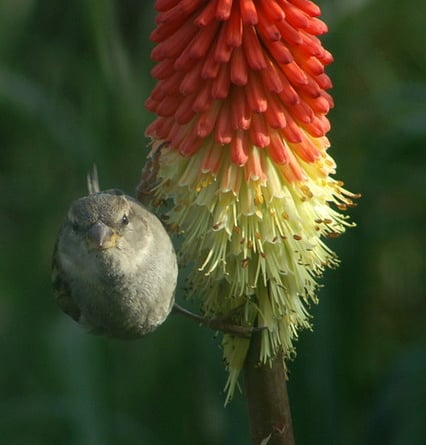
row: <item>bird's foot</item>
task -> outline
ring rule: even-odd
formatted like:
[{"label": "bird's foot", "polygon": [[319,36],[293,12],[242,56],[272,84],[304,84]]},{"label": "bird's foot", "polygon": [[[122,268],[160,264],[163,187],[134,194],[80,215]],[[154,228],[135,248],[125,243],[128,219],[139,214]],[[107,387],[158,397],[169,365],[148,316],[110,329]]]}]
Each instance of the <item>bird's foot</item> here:
[{"label": "bird's foot", "polygon": [[267,328],[265,327],[252,327],[230,324],[230,320],[233,314],[222,317],[208,318],[194,313],[190,311],[175,303],[173,308],[173,312],[182,315],[195,321],[214,330],[219,331],[239,337],[245,338],[249,338],[255,332],[261,331]]}]

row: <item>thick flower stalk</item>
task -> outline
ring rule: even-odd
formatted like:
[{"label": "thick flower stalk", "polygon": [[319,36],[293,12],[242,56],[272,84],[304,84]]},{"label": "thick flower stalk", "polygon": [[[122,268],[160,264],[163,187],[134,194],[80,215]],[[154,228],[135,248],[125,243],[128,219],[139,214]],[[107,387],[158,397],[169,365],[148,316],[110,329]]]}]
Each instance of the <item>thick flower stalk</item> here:
[{"label": "thick flower stalk", "polygon": [[[299,329],[310,327],[309,304],[316,301],[317,280],[326,268],[337,265],[336,255],[324,244],[323,238],[339,236],[349,224],[339,211],[352,205],[354,196],[343,188],[343,183],[332,178],[336,165],[326,151],[330,144],[325,136],[330,127],[326,115],[334,103],[327,91],[332,85],[323,68],[333,61],[331,54],[323,48],[317,36],[328,31],[326,26],[318,17],[320,9],[308,0],[156,0],[157,26],[150,36],[156,44],[151,56],[157,63],[151,73],[158,81],[147,102],[147,108],[158,115],[146,132],[152,139],[152,156],[157,159],[159,183],[155,191],[156,201],[172,200],[168,223],[182,234],[181,259],[194,265],[190,279],[194,292],[202,298],[202,311],[209,317],[228,316],[233,324],[267,327],[262,333],[260,361],[265,362],[279,354],[292,355]],[[225,334],[223,340],[224,355],[229,369],[228,394],[233,392],[249,346],[249,339]]]}]

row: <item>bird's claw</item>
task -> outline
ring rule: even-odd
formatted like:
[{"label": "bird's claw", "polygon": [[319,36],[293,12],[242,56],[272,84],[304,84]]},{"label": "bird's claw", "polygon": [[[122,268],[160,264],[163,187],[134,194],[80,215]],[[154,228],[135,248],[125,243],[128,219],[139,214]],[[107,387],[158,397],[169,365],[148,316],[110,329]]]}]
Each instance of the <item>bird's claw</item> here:
[{"label": "bird's claw", "polygon": [[253,333],[265,330],[267,328],[263,326],[255,327],[235,325],[228,323],[229,317],[207,318],[197,314],[195,314],[188,310],[175,303],[173,309],[175,313],[178,313],[197,322],[214,330],[219,331],[239,337],[246,338],[250,338]]}]

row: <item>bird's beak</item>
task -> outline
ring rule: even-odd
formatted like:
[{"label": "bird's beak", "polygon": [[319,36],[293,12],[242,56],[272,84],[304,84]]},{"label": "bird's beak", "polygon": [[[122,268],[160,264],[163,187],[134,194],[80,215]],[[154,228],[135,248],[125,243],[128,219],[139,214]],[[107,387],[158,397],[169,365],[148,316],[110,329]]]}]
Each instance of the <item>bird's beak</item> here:
[{"label": "bird's beak", "polygon": [[110,248],[116,246],[117,236],[111,228],[102,222],[98,221],[89,228],[87,238],[89,245],[101,250]]}]

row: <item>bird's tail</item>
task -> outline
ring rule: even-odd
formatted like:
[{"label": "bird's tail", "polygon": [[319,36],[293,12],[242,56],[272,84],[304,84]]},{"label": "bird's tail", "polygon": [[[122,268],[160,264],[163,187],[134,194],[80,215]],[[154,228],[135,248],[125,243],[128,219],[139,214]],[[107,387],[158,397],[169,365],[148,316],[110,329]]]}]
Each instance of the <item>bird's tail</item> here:
[{"label": "bird's tail", "polygon": [[88,194],[92,194],[100,192],[100,189],[98,175],[96,164],[94,164],[91,171],[87,174],[87,180]]}]

